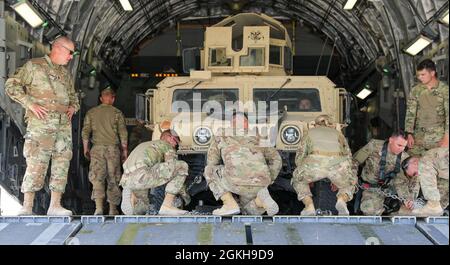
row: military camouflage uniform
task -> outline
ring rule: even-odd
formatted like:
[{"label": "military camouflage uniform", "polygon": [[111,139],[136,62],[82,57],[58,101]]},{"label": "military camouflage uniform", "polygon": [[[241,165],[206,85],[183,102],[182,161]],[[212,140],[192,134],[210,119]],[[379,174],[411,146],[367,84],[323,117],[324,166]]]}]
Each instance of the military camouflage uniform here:
[{"label": "military camouflage uniform", "polygon": [[124,171],[120,185],[132,191],[136,199],[134,206],[134,214],[141,214],[146,213],[149,207],[148,190],[162,185],[167,184],[164,192],[176,195],[179,194],[184,185],[185,180],[188,174],[188,166],[186,162],[177,160],[177,155],[175,149],[167,142],[159,140],[142,143],[135,148],[130,154],[128,158],[123,165]]},{"label": "military camouflage uniform", "polygon": [[407,108],[405,120],[405,131],[409,133],[413,134],[415,142],[414,146],[409,152],[411,155],[420,156],[426,151],[438,147],[439,142],[448,131],[449,125],[449,87],[442,82],[438,82],[438,86],[430,90],[425,85],[421,84],[416,86],[411,90],[409,98],[407,102]]},{"label": "military camouflage uniform", "polygon": [[127,139],[128,135],[124,117],[121,111],[113,106],[106,104],[102,104],[88,111],[85,117],[82,133],[82,137],[83,141],[88,141],[92,131],[92,138],[93,146],[90,152],[91,161],[89,171],[89,179],[93,186],[92,196],[92,200],[105,198],[105,178],[107,183],[107,201],[115,205],[120,205],[121,196],[121,192],[118,185],[121,177],[121,154],[119,144],[123,145],[127,145]]},{"label": "military camouflage uniform", "polygon": [[418,172],[421,189],[425,199],[433,201],[440,201],[442,209],[445,209],[449,203],[449,148],[435,148],[427,151],[419,161],[419,172]]},{"label": "military camouflage uniform", "polygon": [[[364,190],[362,194],[361,207],[361,211],[366,215],[381,215],[384,211],[383,203],[386,197],[376,192],[380,170],[380,166],[379,166],[382,154],[382,149],[385,141],[372,139],[369,143],[354,154],[353,158],[355,165],[360,165],[365,164],[361,174],[361,178],[372,186],[369,190]],[[415,200],[418,195],[420,186],[417,178],[412,178],[405,176],[404,172],[401,170],[388,185],[388,187],[384,191],[393,194],[397,194],[401,197],[410,200]],[[389,172],[394,170],[397,156],[387,151],[386,159],[385,172]],[[402,153],[401,160],[402,161],[408,157],[407,153]]]},{"label": "military camouflage uniform", "polygon": [[[27,128],[23,152],[27,165],[21,189],[22,192],[36,192],[43,188],[50,158],[51,160],[51,175],[49,187],[51,191],[64,193],[67,180],[68,171],[72,154],[72,132],[71,123],[66,113],[69,106],[77,111],[79,107],[78,97],[74,89],[72,79],[68,71],[64,66],[53,64],[48,56],[44,57],[31,59],[24,65],[10,78],[5,82],[6,93],[14,100],[21,104],[26,110],[25,119],[27,123]],[[37,118],[29,108],[34,102],[49,110],[47,117],[41,120]]]},{"label": "military camouflage uniform", "polygon": [[356,173],[352,168],[351,151],[345,138],[337,129],[321,126],[310,129],[300,143],[296,155],[296,163],[297,167],[293,173],[292,184],[298,195],[298,200],[303,200],[306,196],[313,197],[308,183],[316,182],[327,177],[339,190],[338,195],[345,193],[350,201],[353,195],[357,178]]},{"label": "military camouflage uniform", "polygon": [[[252,214],[263,214],[266,210],[263,208],[257,207],[251,202],[256,198],[258,191],[269,186],[276,178],[282,166],[282,160],[276,149],[267,147],[260,147],[258,138],[253,136],[223,136],[231,134],[223,134],[214,138],[207,154],[207,163],[204,174],[210,189],[217,201],[227,192],[230,192],[239,195],[239,203],[243,213]],[[245,135],[244,131],[235,133],[235,135]],[[245,152],[245,150],[250,150],[250,152]]]}]

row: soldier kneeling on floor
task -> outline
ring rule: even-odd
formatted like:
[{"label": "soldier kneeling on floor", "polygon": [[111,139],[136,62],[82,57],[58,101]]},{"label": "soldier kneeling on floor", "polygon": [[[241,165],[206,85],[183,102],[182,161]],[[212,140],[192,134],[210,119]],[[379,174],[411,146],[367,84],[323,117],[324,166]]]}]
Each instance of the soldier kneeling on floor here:
[{"label": "soldier kneeling on floor", "polygon": [[[275,215],[279,209],[277,204],[272,198],[267,188],[277,177],[282,165],[282,160],[276,149],[269,147],[261,147],[258,136],[250,136],[248,130],[248,120],[246,114],[238,112],[233,114],[230,130],[225,129],[215,136],[209,149],[207,155],[207,163],[204,174],[210,189],[217,200],[222,200],[223,206],[219,209],[213,210],[213,215],[219,215],[221,216],[239,214],[242,208],[242,214],[260,215],[265,212],[270,216]],[[239,205],[232,195],[235,194],[239,196]]]},{"label": "soldier kneeling on floor", "polygon": [[173,130],[167,130],[162,132],[159,140],[145,142],[138,145],[130,154],[128,158],[123,165],[124,171],[120,184],[123,188],[122,201],[121,207],[123,212],[128,215],[137,214],[145,214],[149,208],[150,204],[148,196],[148,190],[166,184],[164,200],[159,211],[159,215],[182,215],[188,212],[174,207],[174,202],[175,196],[181,192],[188,174],[188,166],[186,162],[177,160],[176,148],[181,140]]},{"label": "soldier kneeling on floor", "polygon": [[423,195],[427,201],[426,205],[422,208],[412,210],[412,214],[418,216],[439,216],[443,214],[444,210],[449,204],[449,151],[448,147],[440,147],[438,148],[431,149],[425,152],[423,158],[413,157],[407,158],[402,165],[406,175],[413,177],[418,177]]},{"label": "soldier kneeling on floor", "polygon": [[356,171],[352,167],[352,158],[350,149],[344,136],[331,122],[331,118],[327,115],[320,115],[315,120],[315,127],[309,130],[301,142],[297,151],[295,160],[297,167],[293,173],[292,184],[298,195],[298,199],[304,203],[305,207],[300,215],[315,215],[316,211],[314,206],[309,184],[325,178],[328,178],[338,189],[336,209],[340,215],[350,215],[346,203],[352,199],[357,179]]}]

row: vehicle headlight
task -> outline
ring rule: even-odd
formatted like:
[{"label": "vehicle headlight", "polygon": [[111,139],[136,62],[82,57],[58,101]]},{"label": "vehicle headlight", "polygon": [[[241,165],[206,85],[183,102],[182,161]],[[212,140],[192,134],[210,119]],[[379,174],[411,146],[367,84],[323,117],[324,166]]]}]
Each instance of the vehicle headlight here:
[{"label": "vehicle headlight", "polygon": [[282,131],[282,135],[281,140],[282,138],[283,143],[290,145],[297,144],[300,139],[300,132],[298,128],[293,126],[286,126]]},{"label": "vehicle headlight", "polygon": [[194,133],[194,142],[195,142],[200,145],[204,145],[208,143],[211,139],[212,135],[212,133],[210,129],[206,127],[200,127],[196,129]]}]

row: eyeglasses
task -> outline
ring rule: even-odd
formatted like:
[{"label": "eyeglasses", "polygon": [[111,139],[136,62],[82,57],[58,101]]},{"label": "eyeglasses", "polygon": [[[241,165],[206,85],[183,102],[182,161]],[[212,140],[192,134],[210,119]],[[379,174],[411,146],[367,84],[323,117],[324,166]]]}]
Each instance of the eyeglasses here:
[{"label": "eyeglasses", "polygon": [[78,55],[79,52],[76,50],[72,50],[68,48],[61,44],[58,45],[64,48],[69,51],[70,55],[75,56],[73,55]]}]

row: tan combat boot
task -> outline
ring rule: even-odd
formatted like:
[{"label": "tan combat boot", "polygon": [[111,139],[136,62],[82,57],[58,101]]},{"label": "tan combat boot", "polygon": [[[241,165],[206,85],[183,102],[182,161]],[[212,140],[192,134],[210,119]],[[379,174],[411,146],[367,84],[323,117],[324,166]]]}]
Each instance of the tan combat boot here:
[{"label": "tan combat boot", "polygon": [[413,215],[421,217],[436,216],[441,216],[443,213],[443,209],[441,206],[439,201],[428,201],[424,207],[418,209],[414,209],[412,212]]},{"label": "tan combat boot", "polygon": [[117,206],[115,204],[111,203],[109,203],[109,215],[119,215],[119,211],[117,210]]},{"label": "tan combat boot", "polygon": [[255,202],[257,206],[265,209],[268,216],[273,216],[278,213],[279,209],[278,204],[274,201],[269,192],[267,188],[264,188],[259,191],[255,200]]},{"label": "tan combat boot", "polygon": [[164,200],[159,211],[159,215],[183,215],[187,213],[188,213],[188,211],[182,210],[175,207],[173,205],[175,197],[175,195],[174,194],[166,193]]},{"label": "tan combat boot", "polygon": [[245,215],[260,215],[265,214],[263,213],[267,211],[262,207],[264,206],[258,206],[256,202],[256,199],[252,200],[245,205],[242,206],[241,213]]},{"label": "tan combat boot", "polygon": [[29,215],[33,215],[32,210],[34,202],[35,194],[34,192],[27,192],[25,193],[24,194],[24,198],[23,207],[19,210],[18,215],[20,216]]},{"label": "tan combat boot", "polygon": [[223,206],[219,209],[214,210],[212,213],[214,215],[224,216],[231,215],[239,214],[240,210],[239,206],[233,196],[230,192],[226,192],[220,199],[222,200],[223,204]]},{"label": "tan combat boot", "polygon": [[132,193],[130,189],[124,188],[123,188],[122,192],[122,196],[121,207],[120,205],[122,212],[126,215],[132,215],[133,213],[133,209],[131,201],[131,195]]},{"label": "tan combat boot", "polygon": [[51,199],[50,206],[47,212],[47,215],[54,216],[71,216],[72,214],[72,212],[70,210],[66,209],[61,206],[61,201],[62,193],[60,192],[56,192],[52,191],[51,194]]},{"label": "tan combat boot", "polygon": [[102,198],[96,198],[95,201],[96,209],[94,213],[94,215],[103,215],[103,209],[104,199]]},{"label": "tan combat boot", "polygon": [[304,216],[313,216],[317,213],[316,212],[312,198],[313,197],[307,196],[302,199],[302,201],[305,206],[303,210],[301,211],[301,215]]},{"label": "tan combat boot", "polygon": [[346,215],[346,216],[350,215],[349,211],[346,204],[349,200],[349,198],[347,194],[339,194],[337,198],[337,202],[335,206],[336,210],[338,211],[338,215]]}]

